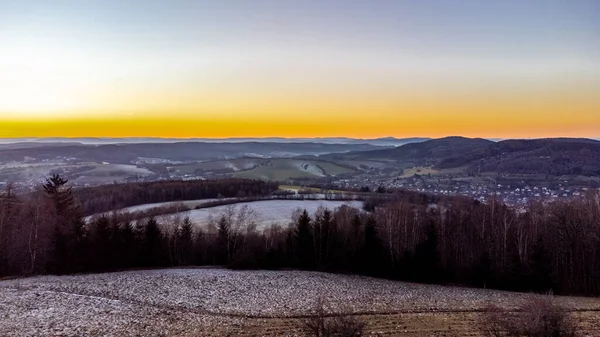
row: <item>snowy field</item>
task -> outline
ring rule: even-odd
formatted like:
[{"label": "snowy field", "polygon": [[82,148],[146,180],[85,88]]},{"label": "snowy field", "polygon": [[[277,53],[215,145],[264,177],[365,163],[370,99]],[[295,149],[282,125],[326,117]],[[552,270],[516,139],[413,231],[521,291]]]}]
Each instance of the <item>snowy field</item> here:
[{"label": "snowy field", "polygon": [[[255,213],[255,217],[258,229],[263,228],[271,224],[287,225],[291,221],[293,213],[299,209],[306,209],[312,215],[320,207],[326,207],[332,210],[343,205],[347,205],[353,207],[362,209],[363,201],[343,201],[321,200],[263,200],[265,201],[243,202],[234,204],[236,211],[247,205]],[[170,202],[147,204],[133,206],[117,210],[118,213],[146,211],[160,207],[180,205],[191,210],[155,217],[160,222],[167,223],[172,222],[176,219],[180,220],[187,216],[191,219],[194,224],[198,226],[202,226],[207,225],[211,218],[216,218],[232,205],[227,205],[195,209],[194,208],[210,202],[226,200],[230,200],[234,198],[227,198],[223,199],[204,199],[185,201]],[[96,214],[85,218],[85,222],[95,218],[103,214]],[[325,195],[314,194],[310,197],[325,197]],[[113,212],[108,212],[104,214],[109,214]]]},{"label": "snowy field", "polygon": [[[256,213],[256,221],[259,229],[272,224],[286,225],[291,222],[292,216],[295,211],[299,209],[306,209],[312,215],[320,207],[326,207],[332,210],[343,205],[347,205],[353,207],[361,209],[363,204],[361,201],[343,201],[321,200],[264,200],[266,201],[244,202],[235,204],[235,209],[239,209],[245,206],[249,207]],[[211,217],[216,218],[226,210],[230,206],[226,205],[194,210],[157,217],[157,221],[168,222],[174,218],[182,218],[188,216],[194,224],[201,226],[208,224]]]},{"label": "snowy field", "polygon": [[115,211],[121,213],[130,212],[128,213],[146,211],[156,208],[176,206],[180,205],[192,209],[206,203],[213,202],[218,200],[223,201],[234,199],[235,198],[222,198],[220,199],[202,199],[181,201],[167,202],[145,204],[128,207]]},{"label": "snowy field", "polygon": [[[334,307],[341,306],[356,313],[397,313],[478,310],[490,303],[511,306],[517,305],[529,295],[498,291],[414,284],[355,276],[296,271],[235,271],[216,269],[165,269],[73,276],[46,276],[4,281],[0,282],[0,324],[3,334],[13,336],[93,335],[112,336],[145,336],[202,335],[240,324],[246,318],[293,317],[309,313],[318,297],[326,297]],[[565,306],[581,309],[600,309],[600,300],[588,298],[558,298]]]}]

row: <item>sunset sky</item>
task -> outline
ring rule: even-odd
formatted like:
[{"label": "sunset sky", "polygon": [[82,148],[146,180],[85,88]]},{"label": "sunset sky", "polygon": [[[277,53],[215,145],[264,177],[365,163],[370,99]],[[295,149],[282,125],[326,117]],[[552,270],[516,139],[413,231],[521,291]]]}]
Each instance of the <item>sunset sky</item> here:
[{"label": "sunset sky", "polygon": [[563,136],[600,138],[600,0],[506,0],[502,1],[394,0],[355,1],[343,0],[296,1],[286,0],[138,0],[0,0],[0,137],[278,137],[344,136],[361,138],[463,135],[473,137],[524,138]]}]

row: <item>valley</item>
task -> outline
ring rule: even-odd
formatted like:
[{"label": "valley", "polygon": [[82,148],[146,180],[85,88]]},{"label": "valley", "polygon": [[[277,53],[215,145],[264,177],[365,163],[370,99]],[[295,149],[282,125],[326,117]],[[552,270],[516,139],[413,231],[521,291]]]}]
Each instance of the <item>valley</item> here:
[{"label": "valley", "polygon": [[438,1],[124,0],[0,1],[0,337],[379,337],[600,337],[600,0],[560,1]]},{"label": "valley", "polygon": [[337,140],[333,139],[296,140],[270,139],[234,139],[200,143],[196,141],[178,142],[166,140],[154,143],[129,142],[125,139],[109,141],[51,142],[0,143],[0,185],[12,183],[20,190],[33,190],[50,174],[58,173],[69,179],[74,186],[94,186],[114,183],[155,181],[175,179],[186,180],[235,178],[256,179],[287,184],[353,191],[366,191],[402,189],[444,195],[464,195],[484,202],[491,197],[499,198],[508,204],[520,207],[534,200],[547,200],[576,197],[600,187],[600,141],[587,139],[565,138],[493,141],[460,137],[449,137],[438,139]]},{"label": "valley", "polygon": [[[301,210],[306,210],[312,214],[322,207],[333,210],[342,206],[346,206],[361,209],[363,205],[362,201],[307,200],[262,200],[250,202],[241,201],[228,205],[203,207],[204,204],[225,200],[219,199],[207,199],[193,201],[160,203],[135,206],[119,210],[115,210],[104,214],[109,216],[115,214],[142,212],[146,212],[166,207],[176,210],[180,208],[185,210],[157,216],[156,221],[169,224],[181,222],[185,217],[189,218],[194,225],[204,229],[210,224],[215,225],[221,215],[234,214],[245,208],[248,212],[246,221],[251,221],[260,232],[271,225],[286,227],[292,222],[295,214],[299,214]],[[103,214],[87,216],[86,221],[91,221],[101,216]],[[134,216],[132,220],[148,220],[144,218],[138,218]]]},{"label": "valley", "polygon": [[14,183],[20,190],[32,190],[50,174],[58,173],[66,177],[76,186],[94,186],[113,183],[158,181],[174,179],[187,180],[234,178],[258,179],[286,184],[355,191],[403,189],[445,195],[464,195],[483,201],[491,197],[499,198],[511,205],[524,205],[533,200],[548,200],[578,196],[600,187],[600,142],[595,140],[568,138],[494,141],[459,137],[449,137],[438,139],[422,139],[350,140],[316,139],[312,140],[252,139],[227,140],[201,143],[196,141],[180,142],[133,143],[118,139],[109,144],[107,139],[94,145],[84,140],[80,143],[33,142],[0,144],[0,185]]}]

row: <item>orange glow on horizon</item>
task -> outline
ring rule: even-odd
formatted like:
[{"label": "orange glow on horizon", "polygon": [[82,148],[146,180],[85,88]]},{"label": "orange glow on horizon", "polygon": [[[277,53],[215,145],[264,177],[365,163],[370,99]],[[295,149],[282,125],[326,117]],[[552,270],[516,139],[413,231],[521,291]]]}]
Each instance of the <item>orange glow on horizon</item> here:
[{"label": "orange glow on horizon", "polygon": [[407,94],[394,97],[389,94],[365,95],[353,97],[316,95],[290,98],[275,95],[272,100],[266,94],[254,97],[240,95],[238,100],[213,99],[200,102],[192,98],[177,104],[148,104],[149,108],[144,110],[144,102],[138,104],[141,108],[135,109],[135,104],[130,104],[128,110],[73,112],[33,115],[0,113],[0,137],[8,138],[25,137],[147,137],[182,138],[273,137],[339,137],[372,138],[389,136],[402,137],[440,137],[452,135],[488,138],[586,137],[595,138],[600,137],[600,103],[594,91],[547,90],[535,93],[478,93],[469,95],[445,94]]},{"label": "orange glow on horizon", "polygon": [[220,2],[180,1],[159,2],[143,7],[114,0],[53,4],[38,0],[36,5],[9,0],[0,12],[0,62],[0,137],[169,137],[180,138],[276,137],[438,137],[452,135],[489,138],[578,137],[600,138],[600,48],[596,1],[554,2],[543,6],[524,1],[424,5],[420,2],[388,1],[348,5],[339,1],[303,2],[268,1],[262,6],[249,5],[247,1]]}]

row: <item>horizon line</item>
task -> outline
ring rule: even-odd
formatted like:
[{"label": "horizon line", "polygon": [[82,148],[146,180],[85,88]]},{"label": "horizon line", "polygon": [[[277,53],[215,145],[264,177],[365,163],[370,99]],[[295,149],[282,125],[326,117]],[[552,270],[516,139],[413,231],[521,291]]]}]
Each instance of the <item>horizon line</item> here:
[{"label": "horizon line", "polygon": [[225,137],[172,137],[150,136],[115,137],[105,136],[101,137],[95,136],[49,136],[45,137],[33,136],[11,137],[4,137],[0,136],[0,140],[24,140],[28,139],[33,140],[47,140],[56,139],[67,140],[88,139],[109,140],[130,139],[134,140],[139,139],[176,140],[226,140],[257,139],[261,140],[270,139],[282,139],[287,140],[306,139],[310,140],[329,139],[367,140],[383,140],[387,139],[394,140],[417,139],[425,139],[429,140],[449,138],[455,137],[471,139],[506,140],[523,140],[546,139],[583,139],[600,140],[600,136],[596,137],[578,137],[560,136],[524,137],[473,137],[457,135],[450,135],[441,137],[423,136],[402,137],[390,136],[385,136],[369,138],[354,137],[348,136],[326,136],[312,137],[308,136],[300,137],[272,136],[262,137],[245,136]]}]

